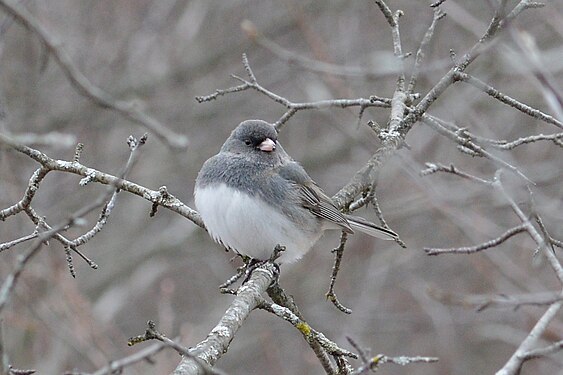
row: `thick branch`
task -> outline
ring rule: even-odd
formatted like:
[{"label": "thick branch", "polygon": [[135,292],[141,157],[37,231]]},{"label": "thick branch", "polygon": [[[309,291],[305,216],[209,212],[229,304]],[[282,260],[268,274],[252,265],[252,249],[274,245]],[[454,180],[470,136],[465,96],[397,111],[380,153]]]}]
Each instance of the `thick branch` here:
[{"label": "thick branch", "polygon": [[[220,357],[227,352],[231,341],[233,340],[238,330],[242,325],[253,309],[257,307],[263,299],[262,295],[264,294],[274,279],[275,275],[275,268],[273,264],[268,263],[253,271],[249,281],[244,284],[239,290],[237,295],[219,322],[205,339],[189,351],[212,367]],[[184,375],[205,374],[204,370],[197,362],[190,358],[184,357],[178,367],[174,370],[173,375]]]},{"label": "thick branch", "polygon": [[530,359],[527,355],[533,348],[542,334],[546,329],[548,324],[552,320],[563,305],[563,301],[558,301],[550,306],[544,314],[538,321],[532,330],[520,345],[516,351],[509,360],[500,370],[496,372],[496,375],[508,375],[519,374],[522,366],[525,360]]}]

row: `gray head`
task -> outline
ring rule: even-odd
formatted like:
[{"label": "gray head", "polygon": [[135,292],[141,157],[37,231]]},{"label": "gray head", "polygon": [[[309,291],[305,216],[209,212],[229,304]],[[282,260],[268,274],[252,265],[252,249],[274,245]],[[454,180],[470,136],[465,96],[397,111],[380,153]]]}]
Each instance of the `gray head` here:
[{"label": "gray head", "polygon": [[239,124],[233,131],[230,136],[225,142],[221,148],[221,152],[228,152],[238,154],[251,155],[255,155],[258,160],[266,161],[271,160],[277,160],[286,155],[284,150],[279,144],[277,138],[277,132],[273,125],[261,120],[246,120]]}]

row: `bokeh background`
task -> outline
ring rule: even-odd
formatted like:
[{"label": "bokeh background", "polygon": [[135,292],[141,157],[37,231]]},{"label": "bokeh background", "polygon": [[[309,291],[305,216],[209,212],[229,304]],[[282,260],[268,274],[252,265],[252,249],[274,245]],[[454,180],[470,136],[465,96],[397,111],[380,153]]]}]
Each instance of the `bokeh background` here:
[{"label": "bokeh background", "polygon": [[[293,101],[392,95],[396,78],[390,29],[372,1],[142,0],[39,0],[22,2],[66,49],[79,69],[94,83],[119,99],[130,100],[173,130],[190,138],[189,149],[177,153],[151,136],[128,179],[153,189],[165,184],[170,192],[193,208],[193,182],[202,163],[217,151],[228,134],[242,119],[257,118],[275,122],[286,109],[254,91],[233,94],[199,105],[193,98],[237,84],[229,74],[245,75],[240,56],[245,51],[261,85]],[[282,267],[281,284],[292,294],[311,325],[346,348],[348,335],[375,354],[439,356],[439,364],[382,367],[380,374],[487,374],[501,368],[546,308],[488,309],[477,313],[475,307],[444,304],[432,297],[435,293],[505,295],[557,290],[558,284],[549,266],[540,257],[533,257],[534,243],[523,234],[480,254],[427,257],[423,247],[456,247],[488,241],[519,223],[503,199],[486,188],[450,175],[419,176],[425,162],[449,163],[484,178],[492,178],[497,167],[489,161],[461,154],[453,143],[420,123],[407,135],[410,148],[399,151],[383,169],[377,191],[385,217],[408,245],[407,249],[358,234],[349,241],[336,289],[341,301],[354,310],[352,316],[341,313],[325,300],[338,233],[328,233],[300,263]],[[233,298],[219,293],[217,286],[233,274],[238,263],[190,221],[162,208],[150,219],[148,201],[122,192],[107,227],[81,249],[100,266],[95,271],[76,258],[77,279],[70,277],[61,245],[53,240],[27,267],[2,318],[3,340],[15,368],[36,368],[40,374],[58,374],[71,370],[89,372],[140,349],[126,347],[127,337],[143,333],[147,319],[157,320],[159,329],[171,337],[179,335],[186,346],[203,340]],[[35,36],[0,13],[0,101],[5,115],[0,130],[21,138],[27,135],[55,135],[46,141],[30,143],[53,157],[70,160],[77,141],[86,144],[81,163],[108,173],[118,174],[128,156],[127,135],[141,136],[145,129],[79,95]],[[369,109],[358,127],[357,108],[302,111],[290,120],[279,137],[286,149],[330,195],[336,193],[377,149],[379,141],[365,124],[370,118],[385,125],[389,110]],[[218,366],[231,374],[322,374],[322,368],[300,334],[286,322],[257,310],[242,328]],[[554,133],[557,128],[526,116],[469,86],[458,84],[449,88],[429,111],[482,136],[507,140],[538,133]],[[491,2],[448,0],[443,7],[448,16],[439,24],[417,90],[423,94],[450,68],[450,48],[461,56],[483,33],[493,12]],[[536,206],[554,237],[563,238],[561,211],[562,148],[546,141],[495,154],[518,167],[537,184],[533,188]],[[470,66],[469,72],[506,93],[544,111],[551,112],[522,55],[508,33],[503,33],[489,50]],[[563,2],[549,1],[544,9],[525,11],[513,25],[534,37],[545,69],[551,73],[556,87],[563,81]],[[77,176],[50,172],[40,189],[33,207],[54,225],[106,190],[97,184],[79,188]],[[25,156],[0,149],[0,208],[17,202],[37,165]],[[241,27],[242,20],[250,20],[260,32],[297,56],[370,71],[370,75],[351,76],[316,72],[283,59],[249,39]],[[414,53],[433,16],[428,1],[388,1],[391,8],[405,11],[400,24],[404,51]],[[177,365],[180,356],[168,349],[155,356],[152,364],[144,362],[124,370],[125,374],[166,374]],[[0,243],[31,233],[35,226],[21,214],[0,223]],[[531,362],[524,366],[524,374],[561,374],[563,354]],[[0,254],[0,275],[4,280],[14,267],[17,256],[27,248],[24,244]],[[524,206],[529,200],[521,180],[507,176],[511,193]],[[563,333],[561,317],[552,322],[545,340],[560,340]],[[69,230],[71,239],[95,223],[98,213],[87,216],[88,226]],[[364,208],[358,214],[376,221],[373,208]]]}]

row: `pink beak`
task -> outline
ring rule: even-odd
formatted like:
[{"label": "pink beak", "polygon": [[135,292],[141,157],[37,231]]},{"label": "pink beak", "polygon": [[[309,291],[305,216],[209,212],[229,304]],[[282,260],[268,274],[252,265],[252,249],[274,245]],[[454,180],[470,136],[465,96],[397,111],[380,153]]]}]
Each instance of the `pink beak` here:
[{"label": "pink beak", "polygon": [[258,147],[261,151],[270,152],[274,151],[276,147],[275,142],[269,138],[266,138]]}]

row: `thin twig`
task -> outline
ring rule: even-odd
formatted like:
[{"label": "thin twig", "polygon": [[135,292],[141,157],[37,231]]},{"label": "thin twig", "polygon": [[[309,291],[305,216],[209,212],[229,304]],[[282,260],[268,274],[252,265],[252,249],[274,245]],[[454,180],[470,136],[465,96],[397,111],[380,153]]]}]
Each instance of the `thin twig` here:
[{"label": "thin twig", "polygon": [[483,35],[479,39],[457,62],[428,92],[405,118],[401,126],[403,133],[408,132],[417,121],[419,121],[429,108],[455,81],[455,75],[460,72],[464,72],[471,63],[489,46],[491,41],[500,31],[506,27],[506,23],[501,22],[502,18],[505,13],[506,0],[501,0],[501,2]]},{"label": "thin twig", "polygon": [[520,1],[506,17],[506,19],[502,22],[505,23],[509,23],[511,22],[524,11],[530,9],[541,8],[545,6],[545,4],[540,2],[533,1],[527,0],[524,0]]},{"label": "thin twig", "polygon": [[518,348],[502,368],[496,372],[496,375],[514,375],[519,373],[522,366],[525,361],[535,357],[528,357],[528,353],[533,350],[532,348],[537,342],[551,321],[559,311],[563,305],[563,301],[559,301],[552,304],[538,321],[527,336],[521,343]]},{"label": "thin twig", "polygon": [[337,309],[346,314],[351,314],[352,310],[341,303],[340,302],[334,290],[336,280],[339,270],[345,247],[347,240],[347,233],[343,231],[342,232],[340,241],[340,245],[336,248],[331,251],[335,254],[335,258],[333,266],[330,281],[329,289],[326,294],[326,298],[332,302]]},{"label": "thin twig", "polygon": [[528,360],[542,357],[550,355],[555,353],[563,349],[563,340],[554,343],[548,346],[541,348],[534,349],[527,352],[523,355],[524,359],[524,360]]},{"label": "thin twig", "polygon": [[[93,238],[98,233],[102,230],[108,219],[115,205],[115,203],[119,189],[117,188],[111,187],[108,192],[110,196],[106,203],[102,209],[99,217],[92,229],[80,236],[70,242],[69,247],[77,247],[84,244]],[[129,135],[128,142],[130,153],[128,159],[119,177],[120,179],[124,179],[130,171],[137,160],[139,148],[145,144],[148,136],[146,133],[139,139]],[[74,161],[78,163],[79,155],[75,155]]]},{"label": "thin twig", "polygon": [[221,96],[250,89],[254,90],[262,94],[287,108],[287,111],[273,124],[278,130],[294,115],[299,111],[312,109],[339,108],[358,107],[362,108],[373,107],[390,107],[391,99],[373,96],[368,99],[364,98],[352,99],[337,99],[323,100],[311,102],[293,102],[267,89],[258,83],[251,67],[245,54],[243,54],[243,65],[248,76],[249,80],[240,77],[236,75],[232,75],[233,78],[241,82],[243,84],[226,89],[218,90],[209,95],[196,97],[196,100],[200,103],[214,100]]},{"label": "thin twig", "polygon": [[189,358],[198,365],[205,375],[226,375],[223,371],[213,368],[201,359],[199,358],[187,348],[180,344],[175,340],[170,339],[156,329],[156,325],[151,319],[147,323],[147,327],[143,335],[138,336],[128,339],[128,345],[131,346],[143,342],[155,339],[162,342],[167,346],[172,348],[178,352],[182,356]]},{"label": "thin twig", "polygon": [[27,252],[19,255],[14,270],[5,280],[0,288],[0,314],[8,302],[15,284],[23,271],[26,265],[39,251],[44,243],[56,235],[61,231],[72,225],[85,215],[99,207],[104,202],[95,202],[78,210],[67,219],[58,225],[40,234],[34,241]]},{"label": "thin twig", "polygon": [[446,16],[446,13],[443,12],[439,6],[441,4],[434,4],[430,6],[434,8],[433,18],[421,42],[416,54],[414,66],[413,66],[410,80],[406,90],[407,94],[412,94],[416,86],[418,80],[418,76],[421,70],[422,63],[431,41],[434,35],[437,22]]},{"label": "thin twig", "polygon": [[443,126],[442,121],[435,117],[425,114],[422,117],[422,122],[429,126],[440,134],[445,136],[458,144],[461,151],[466,150],[472,152],[471,156],[481,156],[486,158],[498,165],[505,168],[518,175],[528,182],[534,184],[534,182],[528,178],[525,174],[516,167],[493,154],[488,151],[483,147],[475,142],[471,137],[464,129],[460,129],[456,132],[450,130]]},{"label": "thin twig", "polygon": [[2,243],[0,243],[0,252],[8,249],[19,244],[30,240],[36,238],[39,234],[37,230],[34,231],[34,232],[30,234],[8,242]]},{"label": "thin twig", "polygon": [[[93,269],[97,269],[98,265],[81,252],[78,248],[70,246],[70,240],[69,240],[61,234],[57,232],[53,238],[62,244],[65,249],[69,248],[71,250],[78,255]],[[52,227],[46,222],[44,218],[37,214],[33,208],[30,206],[25,209],[25,212],[32,222],[37,226],[47,231],[52,230]],[[101,206],[105,202],[101,201],[95,202]]]},{"label": "thin twig", "polygon": [[[79,163],[53,159],[38,150],[14,142],[7,136],[0,134],[0,144],[4,144],[11,147],[17,151],[28,156],[43,166],[45,171],[60,171],[74,174],[89,178],[95,182],[116,187],[120,189],[139,196],[153,203],[160,205],[181,215],[203,228],[204,224],[197,212],[184,204],[171,194],[167,194],[165,198],[160,191],[155,191],[121,178],[85,166]],[[0,212],[0,220],[1,218],[5,209]]]},{"label": "thin twig", "polygon": [[563,286],[563,267],[543,237],[531,223],[528,217],[510,195],[505,190],[500,178],[502,171],[498,170],[495,176],[495,182],[494,187],[508,202],[515,213],[525,226],[528,232],[537,245],[541,247],[550,265],[554,271],[559,281]]},{"label": "thin twig", "polygon": [[340,348],[333,342],[329,340],[321,333],[315,330],[306,322],[293,313],[289,308],[265,301],[262,301],[257,307],[269,312],[289,322],[302,333],[307,342],[314,341],[318,342],[330,355],[337,356],[343,356],[351,358],[357,358],[357,355],[347,350]]},{"label": "thin twig", "polygon": [[403,366],[414,363],[432,363],[440,361],[435,357],[426,357],[418,356],[412,357],[406,356],[390,357],[383,354],[379,354],[369,359],[367,354],[351,337],[346,337],[349,342],[359,354],[362,361],[362,366],[352,373],[354,375],[358,375],[365,374],[369,372],[374,372],[378,369],[380,365],[387,363],[391,363]]},{"label": "thin twig", "polygon": [[[465,71],[470,64],[483,52],[493,38],[505,25],[499,26],[497,20],[492,19],[490,25],[481,37],[456,63],[427,93],[414,108],[411,109],[398,126],[399,136],[392,136],[385,139],[382,146],[337,194],[333,196],[333,200],[338,207],[346,207],[357,196],[370,187],[378,177],[379,170],[385,163],[403,144],[404,137],[414,125],[418,121],[422,118],[433,103],[455,82],[454,77],[455,73]],[[506,167],[512,170],[518,170],[510,165]]]},{"label": "thin twig", "polygon": [[[370,195],[372,191],[373,193],[373,198],[370,203],[372,204],[375,212],[382,226],[387,229],[391,229],[384,217],[377,198],[376,192],[376,188],[375,184],[370,192]],[[402,248],[407,248],[407,246],[405,242],[401,239],[399,235],[397,235],[394,239],[395,242],[399,244]]]},{"label": "thin twig", "polygon": [[146,361],[166,347],[166,344],[162,342],[157,342],[140,350],[129,356],[122,358],[118,360],[113,360],[107,365],[88,375],[108,375],[121,373],[125,368],[142,361]]},{"label": "thin twig", "polygon": [[452,164],[448,166],[438,163],[430,163],[428,162],[424,164],[427,168],[420,172],[421,176],[426,176],[438,172],[444,172],[453,174],[466,179],[492,187],[493,181],[487,180],[470,174],[466,172],[462,171],[457,168]]},{"label": "thin twig", "polygon": [[529,106],[499,91],[493,87],[478,79],[464,72],[455,72],[454,79],[465,82],[472,85],[492,97],[507,105],[508,105],[518,110],[527,115],[558,127],[559,128],[563,129],[563,123],[552,116],[544,113],[539,110]]},{"label": "thin twig", "polygon": [[[288,309],[300,320],[305,321],[305,320],[294,301],[292,296],[287,294],[283,288],[276,281],[270,285],[267,291],[268,295],[274,303]],[[333,365],[331,362],[327,352],[317,340],[311,340],[307,342],[312,349],[324,370],[328,374],[335,374],[335,370]],[[311,327],[307,323],[307,327]],[[303,328],[307,328],[304,325]]]},{"label": "thin twig", "polygon": [[437,255],[450,253],[463,254],[470,254],[482,251],[490,248],[495,247],[504,242],[516,234],[521,233],[527,231],[527,226],[523,224],[508,230],[501,235],[489,241],[482,243],[478,245],[468,247],[448,248],[423,248],[427,255]]},{"label": "thin twig", "polygon": [[[15,215],[25,210],[30,204],[35,195],[39,188],[40,184],[50,170],[44,167],[41,167],[34,172],[29,180],[28,185],[25,191],[21,200],[15,204],[11,206],[0,211],[0,221],[4,221],[7,217]],[[0,143],[2,143],[4,139],[2,134],[0,134]]]}]

